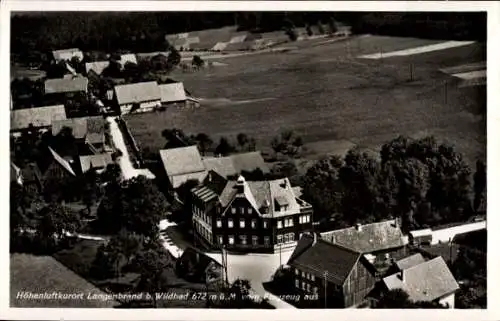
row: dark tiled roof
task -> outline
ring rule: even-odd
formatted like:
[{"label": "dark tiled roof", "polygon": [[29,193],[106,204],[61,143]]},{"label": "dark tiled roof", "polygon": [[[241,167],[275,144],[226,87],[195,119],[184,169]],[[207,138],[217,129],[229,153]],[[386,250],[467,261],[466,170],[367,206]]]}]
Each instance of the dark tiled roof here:
[{"label": "dark tiled roof", "polygon": [[244,171],[253,171],[257,169],[261,169],[263,173],[268,173],[269,169],[264,160],[260,152],[250,152],[246,153],[235,154],[230,156],[224,157],[209,157],[203,159],[203,161],[207,170],[213,170],[219,174],[225,177],[237,175]]},{"label": "dark tiled roof", "polygon": [[326,271],[326,277],[328,281],[337,285],[341,286],[355,266],[362,254],[326,241],[319,238],[314,244],[314,237],[307,234],[304,234],[299,241],[297,246],[288,263],[292,267],[314,275],[319,278],[323,278]]},{"label": "dark tiled roof", "polygon": [[62,120],[66,120],[66,113],[64,105],[57,105],[51,106],[39,107],[15,110],[11,111],[11,130],[15,130],[26,129],[31,123],[35,127],[47,127],[52,125],[54,121]]},{"label": "dark tiled roof", "polygon": [[88,81],[87,77],[76,77],[72,78],[67,78],[47,79],[45,82],[45,94],[74,92],[87,91]]},{"label": "dark tiled roof", "polygon": [[403,275],[402,280],[399,273],[394,274],[383,279],[384,284],[389,290],[396,289],[402,289],[409,295],[409,299],[413,301],[432,301],[459,290],[459,286],[442,257],[437,257],[433,259],[411,267],[402,271]]},{"label": "dark tiled roof", "polygon": [[351,227],[343,229],[322,233],[321,234],[322,238],[331,242],[365,253],[369,253],[404,246],[403,235],[399,226],[397,225],[395,220],[388,220],[390,221],[379,222],[360,226],[360,231],[355,227]]}]

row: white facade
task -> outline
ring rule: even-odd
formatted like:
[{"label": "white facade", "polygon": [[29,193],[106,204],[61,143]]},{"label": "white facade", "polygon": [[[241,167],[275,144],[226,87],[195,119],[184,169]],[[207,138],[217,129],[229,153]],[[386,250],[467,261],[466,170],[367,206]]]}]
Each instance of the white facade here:
[{"label": "white facade", "polygon": [[[139,109],[133,112],[137,113],[153,111],[156,108],[160,106],[161,106],[161,104],[160,100],[155,100],[157,101],[144,102],[140,103],[139,108]],[[129,114],[133,108],[133,104],[124,104],[119,106],[122,114]]]},{"label": "white facade", "polygon": [[452,293],[439,299],[439,303],[442,305],[447,306],[451,309],[454,309],[455,301],[455,293]]}]

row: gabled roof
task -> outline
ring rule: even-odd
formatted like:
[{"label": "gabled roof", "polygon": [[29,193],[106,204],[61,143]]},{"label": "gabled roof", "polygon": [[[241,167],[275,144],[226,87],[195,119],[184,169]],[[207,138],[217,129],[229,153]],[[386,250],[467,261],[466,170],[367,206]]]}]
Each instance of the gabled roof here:
[{"label": "gabled roof", "polygon": [[88,84],[88,80],[86,77],[76,76],[78,77],[66,78],[47,79],[45,82],[45,94],[61,93],[76,92],[87,91]]},{"label": "gabled roof", "polygon": [[110,153],[105,153],[101,154],[83,156],[80,156],[80,161],[82,172],[83,173],[85,173],[92,168],[98,169],[101,168],[106,168],[107,165],[113,163],[113,161]]},{"label": "gabled roof", "polygon": [[308,234],[303,234],[289,260],[287,265],[313,275],[319,278],[324,278],[326,273],[326,279],[330,282],[337,285],[342,286],[360,258],[361,253],[348,249],[333,243],[327,242],[318,237],[314,243],[314,237]]},{"label": "gabled roof", "polygon": [[128,62],[132,63],[137,64],[137,59],[135,54],[122,54],[121,57],[120,62],[123,66]]},{"label": "gabled roof", "polygon": [[203,161],[207,170],[212,170],[216,172],[222,176],[227,177],[237,175],[244,171],[252,171],[256,169],[261,169],[263,173],[268,173],[269,169],[264,160],[260,152],[250,152],[246,153],[235,154],[230,156],[224,157],[205,157]]},{"label": "gabled roof", "polygon": [[35,127],[47,127],[52,125],[52,123],[58,120],[66,120],[66,113],[64,105],[57,105],[55,106],[51,106],[39,107],[24,109],[13,110],[10,112],[11,120],[11,130],[27,129],[31,123]]},{"label": "gabled roof", "polygon": [[417,254],[412,255],[397,261],[395,264],[399,270],[402,270],[407,269],[425,262],[425,260],[421,254],[417,252]]},{"label": "gabled roof", "polygon": [[128,84],[120,85],[115,86],[115,92],[117,100],[119,105],[137,103],[160,100],[161,96],[160,90],[156,81],[152,81],[150,82],[144,82]]},{"label": "gabled roof", "polygon": [[185,101],[186,99],[186,94],[184,88],[183,83],[170,83],[168,84],[163,84],[159,85],[160,90],[161,94],[161,102],[167,103],[170,102]]},{"label": "gabled roof", "polygon": [[403,233],[395,220],[388,220],[388,221],[373,223],[371,224],[361,225],[359,230],[355,227],[351,227],[343,229],[322,233],[321,234],[322,238],[330,242],[338,244],[365,253],[370,253],[404,246]]},{"label": "gabled roof", "polygon": [[97,75],[101,75],[105,68],[106,69],[109,65],[109,61],[97,61],[93,62],[85,63],[85,67],[87,74],[88,74],[90,70],[93,70]]},{"label": "gabled roof", "polygon": [[[402,289],[409,295],[409,299],[413,301],[433,301],[458,290],[459,286],[442,257],[437,257],[433,259],[414,266],[389,276],[383,279],[384,283],[388,290],[398,289]],[[402,280],[400,272],[403,275]]]},{"label": "gabled roof", "polygon": [[68,162],[68,161],[63,158],[58,154],[50,147],[49,146],[49,151],[50,151],[55,161],[61,165],[64,169],[74,176],[76,176],[72,168]]},{"label": "gabled roof", "polygon": [[160,151],[160,156],[166,172],[174,188],[179,186],[186,181],[190,179],[197,179],[201,181],[206,175],[205,167],[202,161],[201,156],[196,145],[192,146],[161,150]]}]

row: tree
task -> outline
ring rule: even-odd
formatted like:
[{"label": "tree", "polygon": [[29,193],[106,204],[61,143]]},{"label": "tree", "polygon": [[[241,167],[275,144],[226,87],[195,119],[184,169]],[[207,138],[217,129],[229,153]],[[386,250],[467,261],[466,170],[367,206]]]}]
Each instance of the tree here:
[{"label": "tree", "polygon": [[91,168],[90,170],[84,173],[82,181],[83,186],[82,191],[82,202],[86,205],[87,211],[87,215],[90,215],[91,211],[91,207],[96,203],[100,193],[99,186],[100,183],[95,169]]},{"label": "tree", "polygon": [[197,67],[195,68],[200,68],[204,66],[205,65],[205,61],[199,56],[198,55],[194,55],[192,59],[192,66]]},{"label": "tree", "polygon": [[434,309],[439,308],[443,309],[445,307],[436,302],[418,301],[417,302],[409,300],[409,296],[403,289],[395,289],[389,291],[382,295],[380,299],[376,304],[375,308],[384,309],[394,309],[423,308]]},{"label": "tree", "polygon": [[49,251],[57,249],[61,243],[67,239],[67,233],[74,234],[81,226],[79,214],[63,206],[56,203],[52,203],[42,208],[37,214],[36,234],[41,246],[45,251]]},{"label": "tree", "polygon": [[163,54],[158,54],[151,58],[151,62],[150,63],[153,69],[154,70],[158,71],[167,70],[171,67],[171,65],[167,57]]},{"label": "tree", "polygon": [[219,143],[216,148],[214,152],[218,155],[226,156],[234,152],[235,151],[235,147],[229,143],[228,139],[224,137],[221,137]]},{"label": "tree", "polygon": [[166,129],[162,131],[162,136],[168,141],[165,145],[165,149],[175,148],[182,147],[190,146],[196,144],[196,141],[191,137],[186,135],[182,130],[175,128],[171,129]]},{"label": "tree", "polygon": [[170,52],[168,56],[167,61],[169,68],[169,69],[173,69],[174,67],[179,65],[181,61],[181,56],[179,52],[173,46],[170,48]]},{"label": "tree", "polygon": [[176,191],[180,201],[183,203],[182,209],[180,213],[179,221],[186,224],[190,227],[192,226],[192,206],[193,196],[191,192],[192,189],[199,185],[199,181],[195,179],[189,179],[178,187]]},{"label": "tree", "polygon": [[283,178],[287,177],[289,178],[298,174],[298,170],[294,162],[292,161],[285,161],[287,162],[279,163],[277,164],[272,167],[271,172],[272,177],[277,179],[279,178]]},{"label": "tree", "polygon": [[133,262],[135,269],[140,275],[140,279],[136,289],[138,291],[147,293],[151,296],[153,303],[153,308],[157,307],[156,295],[158,292],[165,291],[168,286],[168,280],[164,272],[169,268],[174,268],[170,257],[160,245],[158,246],[148,246],[143,250],[138,253]]},{"label": "tree", "polygon": [[478,160],[476,163],[476,171],[474,175],[474,211],[478,211],[483,203],[484,205],[486,201],[486,166],[483,161]]},{"label": "tree", "polygon": [[281,153],[287,155],[291,157],[295,157],[299,153],[301,148],[303,145],[303,141],[301,137],[296,135],[293,131],[287,130],[288,131],[283,131],[279,137],[275,137],[271,142],[271,146],[276,153]]},{"label": "tree", "polygon": [[328,25],[329,25],[329,30],[330,34],[335,34],[338,30],[337,24],[336,20],[332,17],[330,17]]},{"label": "tree", "polygon": [[98,218],[102,227],[109,232],[115,232],[124,229],[155,240],[158,236],[158,223],[170,210],[170,206],[165,197],[150,180],[142,176],[138,176],[118,184],[108,184],[105,194],[98,209]]},{"label": "tree", "polygon": [[339,177],[339,172],[342,165],[342,160],[338,157],[334,156],[330,156],[319,161],[307,171],[303,179],[303,198],[311,204],[315,210],[315,221],[319,221],[337,216],[341,211],[342,186]]},{"label": "tree", "polygon": [[244,133],[239,133],[237,136],[237,140],[238,144],[241,148],[245,146],[249,141],[249,136]]},{"label": "tree", "polygon": [[308,36],[312,36],[313,34],[311,27],[308,23],[306,26],[306,32]]},{"label": "tree", "polygon": [[193,139],[197,141],[198,148],[200,151],[202,155],[204,155],[211,149],[213,145],[213,141],[207,134],[203,133],[200,133]]}]

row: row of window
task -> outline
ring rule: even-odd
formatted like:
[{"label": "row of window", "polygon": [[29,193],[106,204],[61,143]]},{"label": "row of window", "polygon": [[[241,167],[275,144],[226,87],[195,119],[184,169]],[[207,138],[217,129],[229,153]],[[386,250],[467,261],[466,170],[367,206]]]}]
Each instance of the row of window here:
[{"label": "row of window", "polygon": [[[238,237],[239,241],[240,242],[237,244],[246,245],[248,244],[248,239],[247,235],[239,235]],[[251,239],[252,245],[256,246],[257,245],[259,244],[259,236],[253,235],[252,234]],[[233,235],[229,235],[228,238],[228,244],[230,245],[234,245],[235,243],[235,236]],[[263,238],[263,242],[265,246],[269,246],[270,242],[270,237],[268,236],[264,236]],[[220,234],[217,238],[219,244],[224,244],[224,237]]]},{"label": "row of window", "polygon": [[297,269],[295,269],[295,273],[298,277],[301,273],[302,278],[304,278],[308,280],[315,281],[315,276],[309,273],[305,273],[304,271],[301,272]]},{"label": "row of window", "polygon": [[298,279],[295,279],[295,284],[296,288],[302,289],[304,291],[315,294],[318,294],[318,287],[316,286],[311,286],[311,284],[305,282]]},{"label": "row of window", "polygon": [[[227,227],[229,228],[233,228],[234,226],[234,224],[233,219],[229,218],[228,217],[227,223]],[[240,219],[239,222],[239,227],[241,228],[245,228],[246,226],[246,220],[244,219]],[[253,219],[252,219],[250,223],[251,228],[255,229],[256,227],[257,229],[257,220]],[[222,226],[222,220],[220,219],[218,219],[216,223],[217,228],[221,228]],[[263,228],[268,228],[268,222],[267,220],[263,220]]]},{"label": "row of window", "polygon": [[[293,219],[294,218],[286,218],[283,220],[278,220],[277,223],[277,228],[280,229],[284,227],[293,227],[294,224]],[[303,224],[311,222],[310,221],[310,215],[300,215],[299,218],[299,224]]]},{"label": "row of window", "polygon": [[278,244],[290,242],[295,241],[295,233],[286,233],[288,234],[281,235],[277,235],[277,242]]},{"label": "row of window", "polygon": [[197,222],[195,222],[195,228],[199,233],[201,235],[206,239],[211,241],[212,235],[211,231],[207,229],[202,225]]},{"label": "row of window", "polygon": [[[245,214],[245,208],[246,210],[246,214],[252,214],[253,212],[253,208],[249,207],[247,207],[249,208],[241,207],[239,209],[240,214]],[[237,209],[234,207],[231,208],[231,213],[234,214],[238,213],[237,212]]]}]

